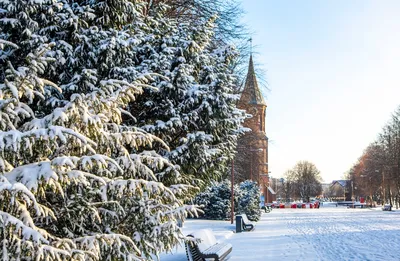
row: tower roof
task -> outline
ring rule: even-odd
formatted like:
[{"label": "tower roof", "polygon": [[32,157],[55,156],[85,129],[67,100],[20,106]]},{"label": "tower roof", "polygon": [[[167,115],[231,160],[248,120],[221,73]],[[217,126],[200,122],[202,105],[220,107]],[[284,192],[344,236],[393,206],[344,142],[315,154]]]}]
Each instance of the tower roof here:
[{"label": "tower roof", "polygon": [[240,103],[243,104],[249,104],[262,105],[267,106],[267,105],[259,88],[258,85],[254,69],[253,60],[251,54],[249,62],[248,73],[246,79],[244,88],[240,99]]}]

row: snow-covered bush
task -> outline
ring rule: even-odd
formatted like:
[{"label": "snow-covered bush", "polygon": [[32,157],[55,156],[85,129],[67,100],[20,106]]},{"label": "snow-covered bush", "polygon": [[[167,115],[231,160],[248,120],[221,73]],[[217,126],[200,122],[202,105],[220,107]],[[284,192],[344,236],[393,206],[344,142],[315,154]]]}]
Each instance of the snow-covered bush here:
[{"label": "snow-covered bush", "polygon": [[[199,216],[207,219],[220,220],[225,220],[230,218],[231,208],[231,184],[229,180],[226,180],[222,182],[214,182],[203,191],[195,196],[194,203],[204,207],[201,209],[205,212]],[[235,214],[245,213],[252,221],[257,221],[261,218],[261,213],[259,205],[260,203],[260,197],[259,188],[256,182],[246,180],[238,185],[234,184],[234,202],[235,206],[234,210]]]},{"label": "snow-covered bush", "polygon": [[227,180],[221,182],[214,182],[202,192],[198,194],[195,198],[194,202],[198,205],[203,206],[202,210],[205,212],[200,216],[207,219],[220,220],[225,220],[230,217],[231,209],[231,183]]},{"label": "snow-covered bush", "polygon": [[239,197],[237,209],[236,213],[245,213],[250,220],[255,221],[259,220],[261,216],[260,203],[260,191],[259,187],[257,183],[249,180],[246,180],[239,184],[240,197]]}]

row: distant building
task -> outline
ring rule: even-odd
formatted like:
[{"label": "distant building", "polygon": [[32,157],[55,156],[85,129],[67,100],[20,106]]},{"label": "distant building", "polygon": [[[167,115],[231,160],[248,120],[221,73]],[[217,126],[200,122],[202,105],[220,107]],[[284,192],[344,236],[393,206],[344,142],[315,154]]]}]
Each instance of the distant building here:
[{"label": "distant building", "polygon": [[330,190],[330,197],[332,200],[339,201],[351,201],[351,181],[349,180],[335,180],[331,183]]}]

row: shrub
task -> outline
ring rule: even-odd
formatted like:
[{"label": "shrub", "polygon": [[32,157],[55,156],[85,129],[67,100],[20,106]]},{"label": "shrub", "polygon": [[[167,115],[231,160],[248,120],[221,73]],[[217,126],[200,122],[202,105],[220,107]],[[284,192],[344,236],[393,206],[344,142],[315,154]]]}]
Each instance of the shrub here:
[{"label": "shrub", "polygon": [[[231,184],[229,180],[226,180],[222,182],[214,182],[202,192],[195,197],[194,204],[201,205],[204,212],[200,217],[215,220],[225,220],[229,219],[231,210]],[[260,203],[259,190],[258,183],[248,180],[234,186],[234,193],[235,197],[234,201],[235,207],[235,214],[245,213],[250,220],[257,221],[260,219],[261,213],[259,205]]]}]

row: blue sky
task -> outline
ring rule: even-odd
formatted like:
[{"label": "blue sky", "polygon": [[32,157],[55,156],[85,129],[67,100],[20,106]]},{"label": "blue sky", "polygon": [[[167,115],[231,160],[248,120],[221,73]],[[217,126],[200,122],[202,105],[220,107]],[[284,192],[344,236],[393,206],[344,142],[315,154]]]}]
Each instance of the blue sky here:
[{"label": "blue sky", "polygon": [[373,142],[400,103],[400,5],[400,1],[336,0],[325,1],[317,0],[290,1],[286,0],[242,0],[242,6],[246,13],[242,19],[253,32],[253,45],[257,46],[255,60],[266,72],[269,91],[262,90],[267,101],[266,131],[270,140],[269,155],[269,165],[272,177],[280,177],[299,160],[308,160],[315,164],[326,182],[341,178],[357,160],[369,143]]}]

